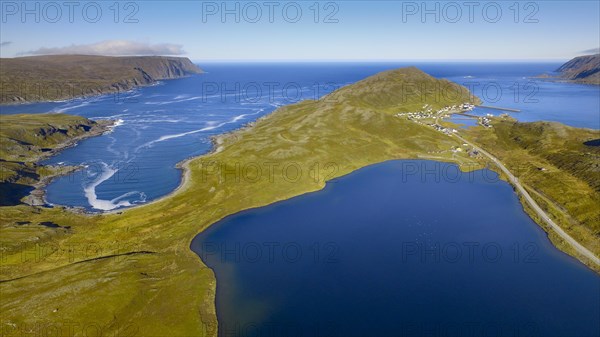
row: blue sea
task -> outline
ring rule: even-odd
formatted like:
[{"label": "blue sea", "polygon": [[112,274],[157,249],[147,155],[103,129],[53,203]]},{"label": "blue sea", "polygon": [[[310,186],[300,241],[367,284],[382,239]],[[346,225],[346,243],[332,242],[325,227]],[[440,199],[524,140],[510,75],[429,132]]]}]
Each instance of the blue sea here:
[{"label": "blue sea", "polygon": [[[381,71],[413,65],[434,76],[445,78],[467,86],[488,105],[520,109],[522,112],[511,114],[522,121],[550,120],[574,126],[600,129],[600,95],[598,86],[557,83],[533,79],[530,77],[555,70],[561,64],[555,63],[296,63],[208,63],[200,65],[206,74],[176,80],[164,81],[157,85],[122,93],[60,102],[6,106],[0,107],[1,114],[59,112],[79,115],[94,119],[107,119],[118,120],[118,126],[109,134],[86,140],[45,162],[49,164],[86,165],[85,169],[55,180],[47,187],[47,201],[52,204],[83,207],[90,211],[106,211],[148,202],[165,195],[174,190],[181,181],[181,173],[174,165],[184,159],[206,153],[212,148],[210,136],[234,130],[271,112],[278,107],[307,99],[316,99],[342,86],[352,83]],[[472,114],[503,113],[496,110],[476,109]]]}]

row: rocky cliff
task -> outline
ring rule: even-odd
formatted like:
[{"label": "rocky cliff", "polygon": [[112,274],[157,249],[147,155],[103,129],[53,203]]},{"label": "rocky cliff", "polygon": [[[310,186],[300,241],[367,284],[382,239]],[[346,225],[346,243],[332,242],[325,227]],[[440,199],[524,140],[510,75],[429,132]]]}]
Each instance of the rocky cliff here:
[{"label": "rocky cliff", "polygon": [[203,72],[187,58],[155,56],[117,57],[77,55],[53,55],[51,56],[41,56],[0,59],[0,103],[30,102],[69,99],[77,97],[102,94],[129,90],[138,86],[150,85],[160,80],[173,79],[201,73]]},{"label": "rocky cliff", "polygon": [[560,76],[564,79],[581,83],[595,84],[600,85],[600,54],[595,55],[590,55],[578,57],[575,58],[562,65],[562,66],[556,70],[561,74]]}]

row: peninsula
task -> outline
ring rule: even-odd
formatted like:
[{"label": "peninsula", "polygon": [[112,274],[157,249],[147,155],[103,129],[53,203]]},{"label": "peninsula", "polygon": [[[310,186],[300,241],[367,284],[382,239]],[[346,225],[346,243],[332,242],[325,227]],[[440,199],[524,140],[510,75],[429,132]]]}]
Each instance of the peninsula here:
[{"label": "peninsula", "polygon": [[[445,121],[426,123],[405,118],[421,111],[445,113],[461,106],[480,103],[467,89],[449,81],[434,78],[414,67],[383,72],[337,90],[317,100],[308,100],[280,108],[247,127],[215,138],[214,152],[185,162],[185,182],[174,194],[155,202],[111,214],[89,215],[70,213],[61,208],[45,208],[23,205],[3,207],[0,234],[3,263],[0,271],[3,323],[16,331],[45,319],[54,324],[53,315],[59,311],[62,322],[93,322],[101,327],[104,334],[159,336],[216,336],[215,293],[216,277],[188,247],[196,234],[228,215],[322,189],[327,181],[366,166],[393,159],[426,159],[456,163],[464,170],[476,170],[490,164],[489,159],[472,150],[458,151],[467,141],[483,148],[504,163],[541,207],[547,209],[564,231],[596,255],[600,255],[596,214],[582,212],[600,199],[593,172],[585,167],[568,165],[570,155],[587,159],[582,163],[591,163],[598,150],[584,144],[595,141],[597,134],[592,130],[569,128],[541,123],[518,123],[506,117],[491,118],[487,127],[479,126],[454,137],[453,124]],[[269,173],[248,179],[237,179],[245,173],[240,169],[250,164]],[[598,266],[574,252],[550,232],[550,238],[562,248],[598,270]],[[569,136],[568,151],[559,155],[553,149],[561,140],[556,134]],[[554,177],[569,179],[569,194],[552,182]],[[285,169],[293,164],[296,173],[291,180]],[[490,168],[502,174],[502,170],[492,164]],[[431,96],[432,89],[441,94]],[[515,174],[516,166],[523,170]],[[541,136],[542,142],[532,141]]]},{"label": "peninsula", "polygon": [[565,81],[576,83],[600,85],[600,54],[595,54],[593,55],[588,55],[577,57],[567,62],[555,71],[559,74],[556,76],[548,75],[542,76],[548,78],[554,78]]},{"label": "peninsula", "polygon": [[51,55],[0,59],[0,103],[16,103],[61,100],[127,91],[136,87],[154,84],[161,80],[173,79],[201,73],[203,72],[187,58],[158,56],[138,56],[118,57],[83,55]]},{"label": "peninsula", "polygon": [[[93,121],[83,117],[60,114],[22,114],[18,115],[0,115],[2,126],[0,130],[0,206],[16,205],[22,202],[38,205],[43,205],[43,187],[52,179],[58,176],[66,174],[79,168],[70,166],[57,166],[39,165],[39,162],[66,148],[74,145],[81,140],[99,135],[110,130],[113,125],[113,121],[107,120]],[[27,200],[22,200],[28,196]]]}]

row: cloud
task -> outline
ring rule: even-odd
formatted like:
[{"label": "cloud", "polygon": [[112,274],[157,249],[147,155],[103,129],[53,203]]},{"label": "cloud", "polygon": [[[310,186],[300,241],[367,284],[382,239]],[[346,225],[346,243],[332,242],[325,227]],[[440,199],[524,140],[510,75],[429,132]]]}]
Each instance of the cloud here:
[{"label": "cloud", "polygon": [[592,48],[594,49],[590,49],[582,51],[579,53],[586,54],[596,54],[600,53],[600,48]]},{"label": "cloud", "polygon": [[182,45],[164,43],[160,44],[153,44],[130,41],[122,40],[108,40],[91,44],[79,45],[74,44],[70,46],[48,48],[44,47],[21,54],[26,55],[46,55],[69,54],[94,55],[121,56],[144,55],[180,55],[185,54]]},{"label": "cloud", "polygon": [[5,41],[0,43],[0,47],[4,47],[9,45],[13,43],[10,41]]}]

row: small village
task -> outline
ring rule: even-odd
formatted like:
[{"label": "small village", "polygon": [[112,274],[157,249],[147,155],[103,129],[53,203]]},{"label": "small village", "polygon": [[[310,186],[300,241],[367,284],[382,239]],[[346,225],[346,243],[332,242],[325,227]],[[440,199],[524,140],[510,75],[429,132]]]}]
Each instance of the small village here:
[{"label": "small village", "polygon": [[450,117],[451,114],[458,113],[462,113],[471,111],[476,107],[472,104],[464,103],[460,105],[447,106],[441,109],[436,112],[434,112],[432,107],[426,103],[423,107],[422,110],[417,112],[399,113],[395,116],[401,117],[405,117],[409,120],[421,120],[431,118],[437,119],[441,117],[446,118]]},{"label": "small village", "polygon": [[[449,118],[452,114],[463,113],[471,111],[475,108],[475,105],[468,103],[464,103],[459,105],[454,105],[445,107],[435,112],[432,107],[427,104],[423,106],[421,111],[404,113],[399,113],[395,116],[404,117],[408,120],[424,125],[430,126],[440,132],[450,135],[459,132],[455,129],[442,126],[438,122],[440,118]],[[485,127],[491,127],[491,120],[485,116],[478,119],[480,124]],[[424,121],[429,119],[433,119],[433,123]]]},{"label": "small village", "polygon": [[426,124],[432,127],[436,130],[438,131],[446,134],[449,135],[453,133],[457,133],[459,131],[453,128],[447,128],[440,125],[436,123],[437,124]]},{"label": "small village", "polygon": [[[417,112],[399,113],[395,116],[402,117],[419,124],[429,126],[440,132],[450,136],[454,134],[458,134],[458,129],[441,126],[438,122],[440,118],[448,118],[453,114],[459,114],[471,111],[475,108],[475,105],[468,103],[464,103],[459,105],[448,106],[436,111],[429,105],[424,105],[421,111]],[[470,157],[480,157],[480,153],[475,149],[465,143],[462,147],[454,146],[449,150],[454,154],[461,153],[465,153]],[[492,128],[491,119],[492,115],[488,114],[487,117],[478,117],[478,123],[487,128]]]}]

